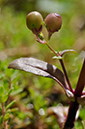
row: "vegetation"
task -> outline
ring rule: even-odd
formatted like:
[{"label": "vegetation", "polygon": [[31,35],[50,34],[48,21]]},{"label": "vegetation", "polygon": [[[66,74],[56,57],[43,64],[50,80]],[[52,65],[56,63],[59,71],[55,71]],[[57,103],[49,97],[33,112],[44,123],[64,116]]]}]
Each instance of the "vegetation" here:
[{"label": "vegetation", "polygon": [[[46,8],[42,5],[44,9],[40,8],[41,2],[43,1],[35,0],[35,3],[26,1],[25,6],[22,1],[18,3],[14,1],[11,2],[7,0],[4,1],[0,1],[0,31],[1,29],[0,38],[0,128],[16,129],[43,129],[52,129],[59,128],[53,111],[49,113],[50,107],[61,106],[68,106],[70,102],[66,96],[65,96],[63,91],[56,82],[51,79],[32,75],[33,74],[26,73],[22,71],[8,69],[8,66],[11,61],[20,57],[27,57],[31,56],[36,58],[53,64],[62,70],[59,64],[59,62],[51,58],[55,55],[51,53],[47,47],[37,43],[36,38],[31,31],[27,29],[26,24],[26,17],[29,12],[33,10],[40,11],[44,18],[45,18],[47,14],[53,12],[48,7]],[[62,26],[60,31],[53,34],[51,40],[50,38],[50,43],[53,48],[57,51],[57,50],[61,51],[65,49],[76,49],[76,54],[71,53],[64,56],[64,62],[67,67],[66,68],[70,80],[71,80],[73,89],[75,88],[83,62],[81,57],[85,55],[84,51],[85,49],[84,37],[85,33],[84,5],[85,5],[84,1],[67,1],[63,2],[62,0],[58,2],[56,1],[51,1],[47,4],[52,4],[56,3],[57,6],[61,8],[57,10],[62,17]],[[84,105],[80,107],[80,111],[78,119],[75,124],[75,129],[83,129],[85,124],[85,109]],[[48,34],[44,26],[43,30],[45,34]]]}]

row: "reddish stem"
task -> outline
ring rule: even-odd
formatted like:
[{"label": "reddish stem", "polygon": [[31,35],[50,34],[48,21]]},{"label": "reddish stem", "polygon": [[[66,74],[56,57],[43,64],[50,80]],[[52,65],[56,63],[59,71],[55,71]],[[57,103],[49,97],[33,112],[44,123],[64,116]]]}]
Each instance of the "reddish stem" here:
[{"label": "reddish stem", "polygon": [[70,83],[66,70],[62,59],[59,59],[61,65],[66,78],[67,82],[69,86],[70,91],[73,93],[73,90]]},{"label": "reddish stem", "polygon": [[39,35],[36,35],[37,39],[39,42],[39,43],[44,44],[45,44],[46,41],[42,41],[38,36]]},{"label": "reddish stem", "polygon": [[77,101],[73,102],[72,101],[69,108],[68,117],[67,115],[67,120],[66,121],[63,129],[72,129],[74,126],[75,119],[77,111],[79,107],[79,103],[78,105]]},{"label": "reddish stem", "polygon": [[75,93],[74,93],[76,97],[79,96],[81,96],[85,83],[85,58],[84,61],[80,74],[77,84],[75,91]]},{"label": "reddish stem", "polygon": [[[68,84],[69,86],[70,91],[73,93],[73,90],[70,83],[66,70],[62,59],[59,59],[61,65],[65,76]],[[60,55],[47,43],[46,44],[51,51],[58,57],[58,56],[62,56]]]},{"label": "reddish stem", "polygon": [[[74,101],[76,102],[71,102],[69,109],[68,116],[67,115],[67,120],[66,121],[63,129],[70,129],[74,127],[74,124],[77,111],[79,107],[79,102],[78,104],[77,100]],[[85,58],[84,61],[80,74],[76,88],[74,94],[75,96],[75,100],[76,98],[77,97],[81,96],[85,83]]]},{"label": "reddish stem", "polygon": [[4,121],[4,117],[6,113],[5,107],[3,103],[2,104],[2,111],[3,119],[3,123],[4,129],[8,129],[7,125],[7,121]]}]

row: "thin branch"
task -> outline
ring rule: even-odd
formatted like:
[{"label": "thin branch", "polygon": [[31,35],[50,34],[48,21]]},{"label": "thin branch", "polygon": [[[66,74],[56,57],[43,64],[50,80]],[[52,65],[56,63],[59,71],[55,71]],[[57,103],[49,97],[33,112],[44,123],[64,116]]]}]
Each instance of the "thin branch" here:
[{"label": "thin branch", "polygon": [[61,65],[66,78],[68,84],[71,92],[73,93],[73,90],[70,83],[66,70],[65,66],[62,59],[59,59]]},{"label": "thin branch", "polygon": [[7,125],[7,121],[4,120],[4,117],[6,113],[5,107],[3,102],[2,104],[2,111],[3,119],[3,123],[4,129],[8,129]]},{"label": "thin branch", "polygon": [[50,50],[58,57],[59,56],[57,52],[47,43],[45,43]]},{"label": "thin branch", "polygon": [[46,41],[42,41],[38,36],[39,35],[36,35],[38,42],[42,44],[45,44]]},{"label": "thin branch", "polygon": [[[62,59],[59,59],[61,65],[65,76],[68,84],[69,86],[70,91],[73,93],[73,90],[70,83],[66,70]],[[59,54],[47,43],[45,43],[48,47],[57,57],[61,55],[57,55]]]},{"label": "thin branch", "polygon": [[83,64],[83,65],[81,70],[77,84],[75,91],[75,96],[81,96],[82,92],[84,88],[85,82],[85,58]]}]

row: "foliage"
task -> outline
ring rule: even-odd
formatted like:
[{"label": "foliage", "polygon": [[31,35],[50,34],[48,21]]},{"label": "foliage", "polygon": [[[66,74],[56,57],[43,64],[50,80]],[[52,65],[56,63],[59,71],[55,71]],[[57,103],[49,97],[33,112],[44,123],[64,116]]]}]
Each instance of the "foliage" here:
[{"label": "foliage", "polygon": [[[7,0],[4,1],[2,0],[0,2],[1,6],[0,11],[0,32],[1,30],[0,37],[0,80],[0,128],[3,128],[2,103],[3,102],[4,102],[5,110],[6,110],[5,114],[5,118],[4,121],[8,121],[8,128],[11,129],[24,128],[37,129],[41,127],[41,128],[46,129],[55,129],[60,127],[57,125],[56,118],[53,116],[47,116],[47,109],[52,106],[56,106],[60,104],[61,105],[62,104],[66,106],[69,104],[69,100],[62,94],[63,92],[59,86],[60,85],[56,84],[53,80],[49,79],[45,79],[42,77],[34,77],[36,76],[30,74],[26,74],[22,71],[8,70],[7,66],[12,60],[22,56],[23,57],[27,57],[32,56],[46,61],[56,65],[56,61],[57,63],[57,67],[61,69],[58,63],[58,61],[52,60],[52,53],[50,53],[47,47],[42,47],[42,43],[40,46],[38,43],[33,43],[35,42],[35,38],[31,32],[27,29],[26,24],[26,16],[29,11],[36,10],[41,11],[41,12],[45,18],[47,13],[52,12],[54,12],[51,7],[49,10],[50,4],[50,3],[44,6],[43,6],[42,1],[38,0],[37,4],[33,5],[33,3],[27,4],[24,7],[24,4],[20,4],[19,0],[19,4],[14,1],[15,3],[8,4],[11,2]],[[59,1],[58,2],[59,12],[62,16],[63,23],[62,27],[62,31],[61,31],[57,34],[55,33],[52,37],[50,41],[51,45],[57,50],[70,49],[74,48],[79,53],[73,54],[67,54],[64,59],[66,66],[68,66],[68,71],[67,71],[71,81],[72,81],[72,87],[75,88],[76,83],[78,79],[78,75],[80,71],[82,62],[81,57],[83,53],[79,54],[81,50],[85,50],[85,42],[84,44],[85,39],[84,34],[85,34],[84,21],[84,5],[85,5],[84,1],[67,1],[63,2],[63,0]],[[75,125],[75,129],[82,128],[85,126],[85,120],[84,116],[85,116],[84,112],[85,108],[83,105],[80,109],[80,113],[79,118]],[[56,0],[53,1],[51,0],[51,5],[56,3]],[[54,5],[54,9],[56,10],[57,9]],[[43,7],[43,10],[40,8]],[[45,1],[43,0],[43,4]],[[47,33],[45,29],[45,33]],[[21,12],[18,11],[21,10]],[[61,10],[62,7],[62,12]],[[79,121],[81,120],[82,122]]]}]

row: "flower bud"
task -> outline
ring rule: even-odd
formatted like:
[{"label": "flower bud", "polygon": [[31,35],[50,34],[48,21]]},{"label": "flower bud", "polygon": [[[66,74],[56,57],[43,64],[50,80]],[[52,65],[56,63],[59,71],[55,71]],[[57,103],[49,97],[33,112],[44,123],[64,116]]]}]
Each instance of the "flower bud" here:
[{"label": "flower bud", "polygon": [[60,15],[56,13],[51,13],[48,15],[47,16],[45,19],[45,24],[49,33],[51,33],[51,34],[57,31],[61,28],[62,23],[62,19]]},{"label": "flower bud", "polygon": [[27,27],[35,34],[38,35],[42,30],[42,25],[43,19],[42,15],[38,12],[36,11],[32,11],[34,12],[31,12],[27,15],[26,20]]}]

